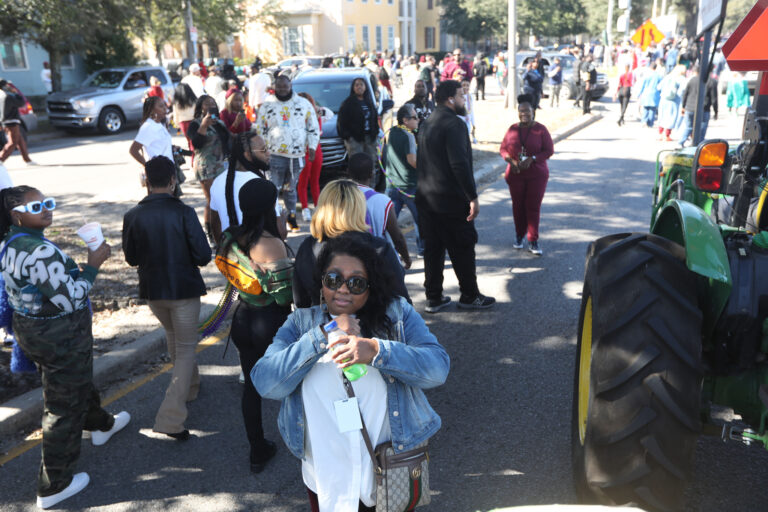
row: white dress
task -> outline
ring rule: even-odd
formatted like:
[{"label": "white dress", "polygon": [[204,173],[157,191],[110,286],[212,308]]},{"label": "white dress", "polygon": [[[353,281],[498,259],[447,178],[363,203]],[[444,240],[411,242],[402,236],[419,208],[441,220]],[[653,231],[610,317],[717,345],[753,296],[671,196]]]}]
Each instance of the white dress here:
[{"label": "white dress", "polygon": [[[302,397],[306,420],[305,449],[305,458],[302,462],[302,472],[305,485],[318,495],[319,508],[321,512],[357,512],[360,500],[367,506],[375,506],[375,480],[372,463],[360,430],[340,434],[337,424],[334,401],[348,399],[341,377],[342,373],[328,351],[313,367],[302,381]],[[372,366],[368,366],[366,375],[352,383],[367,430],[374,447],[383,442],[389,441],[391,437],[387,406],[387,386],[380,372]]]}]

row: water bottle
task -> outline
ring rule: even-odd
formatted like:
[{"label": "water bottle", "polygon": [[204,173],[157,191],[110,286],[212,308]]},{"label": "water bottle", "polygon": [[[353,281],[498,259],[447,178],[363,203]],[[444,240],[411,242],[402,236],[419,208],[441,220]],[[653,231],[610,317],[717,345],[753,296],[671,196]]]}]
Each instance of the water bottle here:
[{"label": "water bottle", "polygon": [[[339,328],[336,320],[332,320],[332,321],[324,325],[324,329],[327,334],[329,345],[333,343],[340,338],[347,337],[347,333]],[[365,364],[357,363],[343,369],[343,372],[350,382],[354,381],[366,375],[367,373],[367,368]],[[344,362],[348,361],[348,359],[343,361]]]}]

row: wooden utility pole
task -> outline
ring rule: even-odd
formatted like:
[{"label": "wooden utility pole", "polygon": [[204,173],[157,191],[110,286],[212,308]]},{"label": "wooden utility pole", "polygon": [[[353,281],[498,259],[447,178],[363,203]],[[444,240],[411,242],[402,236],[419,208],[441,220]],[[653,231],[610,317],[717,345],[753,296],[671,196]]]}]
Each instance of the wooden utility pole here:
[{"label": "wooden utility pole", "polygon": [[612,56],[613,39],[612,34],[614,27],[613,15],[614,7],[614,0],[608,0],[608,10],[606,28],[606,47],[604,53],[604,62],[606,63],[606,67],[613,67]]},{"label": "wooden utility pole", "polygon": [[184,0],[184,13],[185,31],[187,51],[187,57],[190,61],[190,64],[196,62],[196,41],[193,40],[192,33],[193,21],[191,0]]}]

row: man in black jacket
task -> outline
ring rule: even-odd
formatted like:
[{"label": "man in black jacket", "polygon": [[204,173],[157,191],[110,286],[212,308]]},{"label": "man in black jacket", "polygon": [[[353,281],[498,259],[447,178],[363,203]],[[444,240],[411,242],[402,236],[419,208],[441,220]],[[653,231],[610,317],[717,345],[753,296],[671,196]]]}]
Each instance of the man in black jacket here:
[{"label": "man in black jacket", "polygon": [[189,433],[184,424],[187,416],[186,402],[196,398],[199,387],[199,374],[195,358],[195,349],[198,339],[197,329],[201,304],[200,297],[206,294],[206,288],[198,267],[207,265],[211,259],[211,251],[202,227],[194,210],[172,195],[175,185],[176,169],[174,163],[164,156],[157,156],[147,161],[145,168],[150,194],[124,215],[122,239],[126,262],[133,266],[138,266],[139,282],[139,297],[148,300],[149,308],[165,328],[169,354],[174,364],[171,382],[156,416],[153,430],[179,440],[189,439]]},{"label": "man in black jacket", "polygon": [[[681,135],[678,143],[682,148],[693,132],[694,124],[694,118],[698,100],[699,86],[699,81],[698,70],[694,65],[691,69],[691,76],[685,87],[682,98],[680,115],[683,116],[683,125],[681,131]],[[710,109],[714,111],[717,120],[718,108],[717,82],[714,78],[710,77],[705,87],[705,93],[701,123],[702,130],[700,136],[702,140],[704,139],[710,116]]]},{"label": "man in black jacket", "polygon": [[473,171],[471,145],[465,123],[457,116],[466,114],[463,91],[459,82],[452,80],[440,82],[435,94],[438,105],[430,117],[423,124],[419,132],[419,149],[417,156],[418,184],[416,198],[419,220],[419,232],[424,244],[425,276],[425,287],[428,304],[425,311],[435,313],[447,306],[451,301],[450,297],[443,296],[443,273],[446,249],[458,279],[461,293],[458,307],[470,309],[485,309],[493,305],[495,298],[483,296],[478,290],[475,265],[475,245],[479,237],[473,223],[479,212],[479,205]]}]

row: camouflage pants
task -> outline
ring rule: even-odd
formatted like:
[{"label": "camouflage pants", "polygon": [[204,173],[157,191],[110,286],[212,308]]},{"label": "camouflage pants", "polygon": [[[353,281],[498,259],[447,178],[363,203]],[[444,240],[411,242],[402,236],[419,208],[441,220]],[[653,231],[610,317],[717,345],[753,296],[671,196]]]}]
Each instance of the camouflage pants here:
[{"label": "camouflage pants", "polygon": [[79,456],[82,430],[109,430],[114,422],[113,417],[101,408],[99,394],[92,382],[93,345],[91,317],[88,307],[68,315],[53,319],[23,317],[14,313],[13,325],[18,343],[28,357],[35,362],[41,372],[44,404],[42,423],[43,434],[42,449],[42,461],[38,478],[37,496],[48,496],[59,492],[68,486],[73,477],[75,464]]}]

